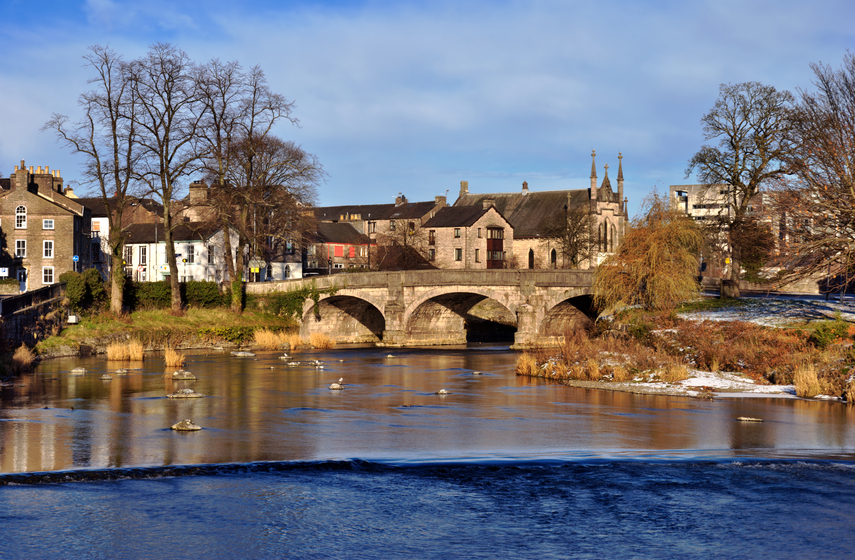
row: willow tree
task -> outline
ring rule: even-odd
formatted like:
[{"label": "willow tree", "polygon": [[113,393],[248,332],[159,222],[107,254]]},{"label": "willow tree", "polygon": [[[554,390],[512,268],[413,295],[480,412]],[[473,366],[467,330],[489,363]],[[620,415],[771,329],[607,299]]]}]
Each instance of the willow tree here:
[{"label": "willow tree", "polygon": [[672,310],[681,302],[698,295],[701,288],[697,279],[698,269],[698,255],[704,238],[696,224],[684,214],[671,208],[669,201],[654,192],[644,200],[640,215],[633,220],[616,252],[608,256],[596,271],[594,286],[595,304],[602,309],[614,309],[624,306],[638,305],[651,310]]}]

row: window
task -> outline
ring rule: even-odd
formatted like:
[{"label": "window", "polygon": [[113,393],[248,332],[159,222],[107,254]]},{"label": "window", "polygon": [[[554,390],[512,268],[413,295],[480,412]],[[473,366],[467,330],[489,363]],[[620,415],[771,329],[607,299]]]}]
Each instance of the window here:
[{"label": "window", "polygon": [[413,234],[415,231],[415,223],[413,222],[409,222],[408,225],[408,230],[410,234]]},{"label": "window", "polygon": [[52,219],[43,219],[43,229],[46,230],[54,230],[54,220]]},{"label": "window", "polygon": [[430,261],[434,261],[435,259],[435,249],[431,248],[428,251],[428,260]]},{"label": "window", "polygon": [[396,231],[396,223],[393,219],[391,222],[390,220],[390,225],[389,227],[390,231]]},{"label": "window", "polygon": [[126,246],[124,249],[124,260],[126,265],[132,265],[133,261],[133,246]]},{"label": "window", "polygon": [[294,254],[295,252],[295,244],[293,239],[290,238],[286,240],[286,253],[289,254]]},{"label": "window", "polygon": [[434,230],[429,230],[429,245],[435,245],[436,243],[436,231]]},{"label": "window", "polygon": [[191,244],[187,245],[187,263],[192,265],[195,261],[195,246]]},{"label": "window", "polygon": [[368,224],[368,233],[375,233],[376,231],[376,221],[369,221]]},{"label": "window", "polygon": [[147,264],[147,247],[145,246],[140,246],[139,249],[139,255],[138,253],[139,260],[138,264],[141,266],[146,266]]},{"label": "window", "polygon": [[15,229],[26,229],[27,225],[27,212],[26,207],[22,206],[18,206],[16,209],[16,216]]},{"label": "window", "polygon": [[54,244],[53,240],[43,240],[43,258],[54,258]]},{"label": "window", "polygon": [[454,238],[460,238],[461,234],[460,233],[460,228],[454,228]]},{"label": "window", "polygon": [[210,264],[209,265],[214,263],[214,246],[212,245],[207,245],[207,264]]},{"label": "window", "polygon": [[22,258],[26,257],[26,240],[16,240],[16,257]]},{"label": "window", "polygon": [[[476,248],[475,251],[475,262],[480,262],[480,249]],[[480,228],[479,231],[480,233]]]},{"label": "window", "polygon": [[504,239],[504,230],[500,228],[488,228],[488,239]]},{"label": "window", "polygon": [[48,285],[54,283],[54,266],[48,266],[43,268],[43,284]]},{"label": "window", "polygon": [[454,251],[455,257],[455,261],[462,261],[462,248],[455,248]]},{"label": "window", "polygon": [[478,238],[482,238],[482,233],[481,228],[477,228],[477,236]]}]

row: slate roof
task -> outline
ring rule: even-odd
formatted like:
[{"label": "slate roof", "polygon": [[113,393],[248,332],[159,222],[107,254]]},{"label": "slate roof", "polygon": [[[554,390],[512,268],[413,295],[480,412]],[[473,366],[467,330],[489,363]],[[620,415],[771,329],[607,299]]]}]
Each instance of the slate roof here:
[{"label": "slate roof", "polygon": [[496,208],[511,225],[514,229],[514,238],[545,236],[545,227],[552,221],[563,218],[565,204],[570,208],[585,207],[589,204],[589,189],[572,190],[481,194],[468,193],[460,196],[453,207],[474,206],[482,206],[485,199],[493,200]]},{"label": "slate roof", "polygon": [[422,227],[427,228],[452,227],[467,227],[471,226],[485,214],[490,210],[482,208],[484,206],[453,206],[451,207],[445,207],[436,212],[434,217],[427,221]]},{"label": "slate roof", "polygon": [[[188,222],[177,225],[173,230],[173,241],[203,241],[208,239],[221,229],[216,225],[204,222]],[[126,233],[126,243],[155,243],[155,234],[157,237],[157,242],[165,241],[163,223],[138,223],[129,225],[122,230]]]},{"label": "slate roof", "polygon": [[316,242],[327,243],[338,243],[356,245],[367,245],[371,243],[370,238],[356,230],[350,223],[344,223],[318,222]]},{"label": "slate roof", "polygon": [[[107,217],[108,213],[107,208],[108,204],[112,208],[115,204],[115,197],[109,199],[106,205],[102,197],[98,196],[96,197],[82,197],[74,199],[91,210],[93,217]],[[139,199],[129,196],[128,209],[137,204],[158,216],[163,217],[162,205],[150,199]]]},{"label": "slate roof", "polygon": [[317,221],[339,221],[342,215],[346,217],[358,215],[361,220],[372,220],[415,219],[427,215],[436,205],[435,201],[405,203],[397,206],[393,203],[387,204],[334,206],[328,207],[319,207],[314,209]]}]

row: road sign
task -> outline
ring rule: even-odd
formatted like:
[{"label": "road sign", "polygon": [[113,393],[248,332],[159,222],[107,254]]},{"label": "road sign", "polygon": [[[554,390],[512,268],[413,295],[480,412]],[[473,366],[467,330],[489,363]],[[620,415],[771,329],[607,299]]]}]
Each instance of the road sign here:
[{"label": "road sign", "polygon": [[79,261],[79,257],[78,255],[74,255],[72,260],[74,261],[72,262],[77,262]]},{"label": "road sign", "polygon": [[1,267],[3,268],[0,268],[0,277],[8,277],[8,273],[9,269],[5,267]]}]

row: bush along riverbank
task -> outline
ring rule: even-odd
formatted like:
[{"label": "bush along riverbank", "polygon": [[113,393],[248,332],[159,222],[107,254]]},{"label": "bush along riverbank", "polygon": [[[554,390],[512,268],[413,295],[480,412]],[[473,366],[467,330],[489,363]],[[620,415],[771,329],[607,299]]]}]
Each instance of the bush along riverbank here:
[{"label": "bush along riverbank", "polygon": [[[756,312],[763,303],[737,300],[706,300],[679,308],[677,313],[656,314],[634,309],[597,321],[590,331],[567,334],[563,348],[520,354],[515,368],[518,375],[550,379],[571,385],[626,391],[710,397],[717,393],[777,393],[808,397],[840,398],[850,403],[855,402],[853,325],[839,315],[828,317],[815,313],[790,314],[786,324],[773,327],[745,320],[757,316]],[[728,310],[725,320],[698,319],[708,310]]]}]

